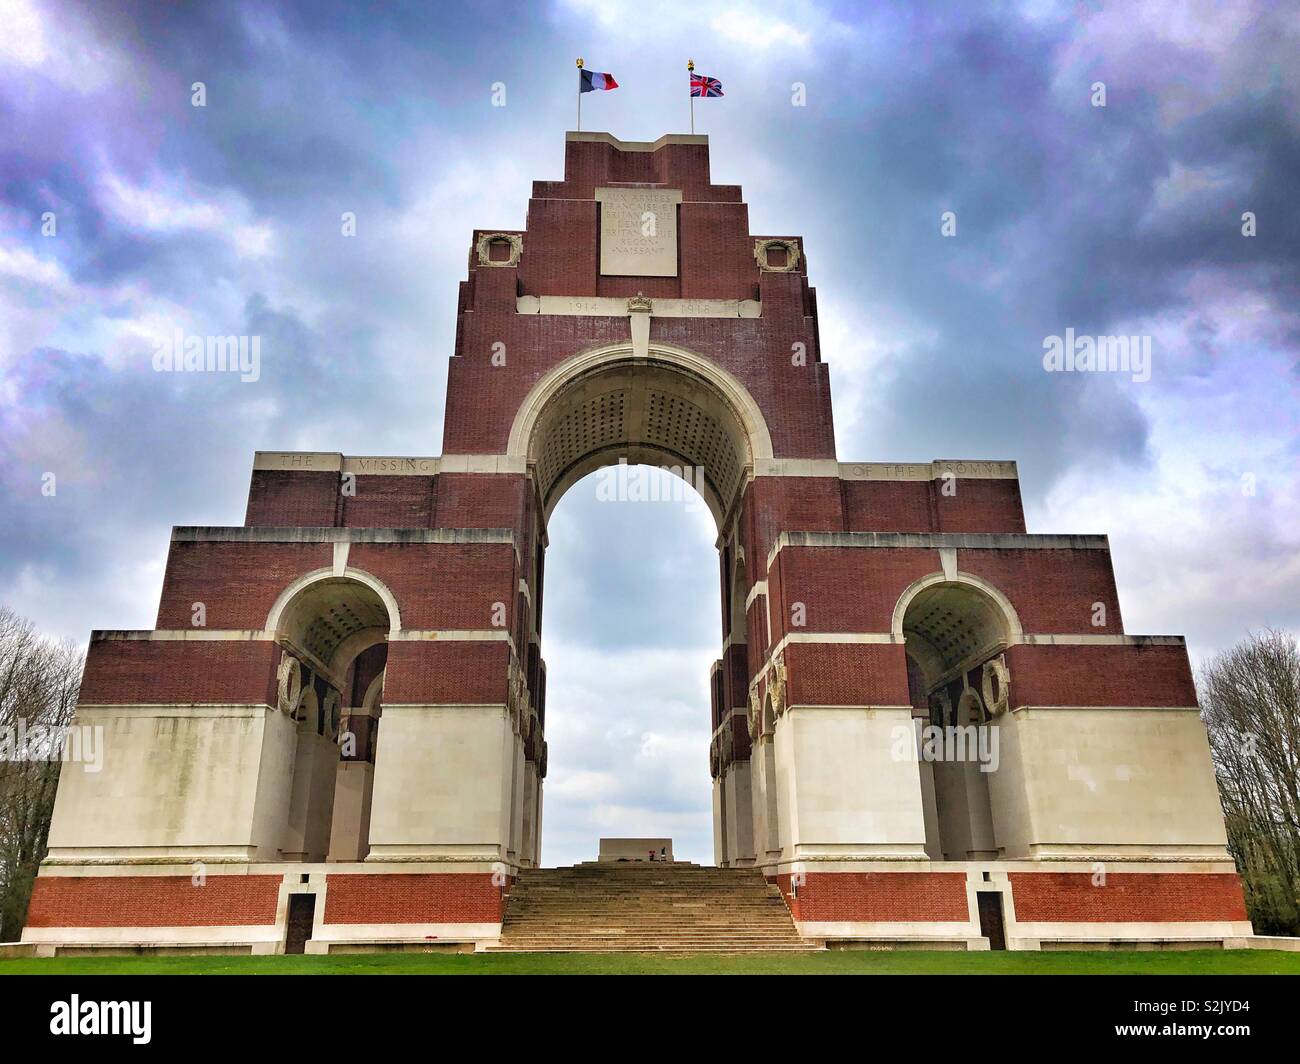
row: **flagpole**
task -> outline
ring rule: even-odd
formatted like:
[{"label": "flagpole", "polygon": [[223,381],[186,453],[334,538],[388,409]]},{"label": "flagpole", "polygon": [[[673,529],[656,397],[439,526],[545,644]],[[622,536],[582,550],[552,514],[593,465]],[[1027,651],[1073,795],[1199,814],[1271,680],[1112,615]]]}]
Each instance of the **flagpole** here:
[{"label": "flagpole", "polygon": [[580,73],[578,85],[577,104],[577,131],[581,132],[581,112],[582,84],[581,71],[584,65],[584,60],[580,57],[575,61]]},{"label": "flagpole", "polygon": [[688,96],[690,103],[690,131],[693,136],[694,132],[694,125],[693,104],[694,96],[691,90],[689,78],[694,69],[694,64],[693,59],[688,59]]}]

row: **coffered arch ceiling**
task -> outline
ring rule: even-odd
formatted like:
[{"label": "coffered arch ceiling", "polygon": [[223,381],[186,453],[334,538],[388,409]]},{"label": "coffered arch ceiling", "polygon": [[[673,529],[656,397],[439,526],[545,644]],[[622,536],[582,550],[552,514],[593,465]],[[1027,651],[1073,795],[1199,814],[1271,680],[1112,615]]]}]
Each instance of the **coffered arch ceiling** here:
[{"label": "coffered arch ceiling", "polygon": [[968,584],[954,583],[939,583],[923,589],[914,596],[908,605],[903,620],[903,628],[908,654],[920,668],[928,685],[932,686],[960,666],[973,665],[1008,643],[1010,631],[1008,621],[1001,608],[992,598]]},{"label": "coffered arch ceiling", "polygon": [[685,477],[703,495],[720,527],[755,458],[743,416],[719,389],[685,367],[653,358],[626,359],[595,366],[568,379],[548,396],[536,415],[527,443],[527,458],[535,474],[547,517],[569,487],[592,471],[619,462],[665,466]]},{"label": "coffered arch ceiling", "polygon": [[319,668],[323,666],[338,680],[353,656],[368,645],[382,640],[390,629],[389,611],[376,591],[362,582],[344,577],[317,580],[296,593],[279,616],[276,637]]}]

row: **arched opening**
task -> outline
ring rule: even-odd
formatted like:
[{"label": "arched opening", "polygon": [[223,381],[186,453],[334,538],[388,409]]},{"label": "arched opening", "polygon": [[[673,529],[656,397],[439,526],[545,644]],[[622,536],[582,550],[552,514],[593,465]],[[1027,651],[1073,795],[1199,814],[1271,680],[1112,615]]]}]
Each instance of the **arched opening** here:
[{"label": "arched opening", "polygon": [[285,594],[268,621],[282,650],[278,676],[278,707],[295,724],[290,755],[287,811],[279,849],[283,861],[362,861],[368,851],[369,816],[388,637],[397,622],[385,600],[392,598],[370,577],[316,574]]},{"label": "arched opening", "polygon": [[930,580],[908,598],[900,621],[906,649],[909,691],[916,726],[928,855],[933,859],[956,860],[996,859],[1001,853],[990,790],[990,773],[998,769],[998,724],[982,693],[986,673],[1007,647],[1018,625],[992,593],[964,581]]},{"label": "arched opening", "polygon": [[[686,841],[702,816],[708,834],[708,778],[702,770],[714,766],[713,859],[753,863],[753,830],[746,721],[745,604],[748,593],[734,512],[755,459],[771,457],[771,444],[757,407],[740,384],[715,365],[679,350],[652,348],[647,359],[613,348],[580,355],[541,380],[522,406],[511,437],[510,452],[525,458],[541,503],[539,541],[549,543],[546,560],[552,615],[547,623],[548,701],[562,703],[595,698],[608,701],[608,723],[583,722],[584,735],[573,734],[568,720],[552,712],[547,725],[553,803],[577,794],[600,816],[603,835],[651,822],[624,817],[587,788],[620,773],[620,766],[580,764],[581,781],[573,779],[565,747],[585,740],[587,755],[613,735],[628,744],[627,727],[636,730],[637,757],[672,754],[661,778],[669,787],[662,800],[647,789],[636,797],[652,801],[659,814],[657,836],[676,835],[675,854],[707,863],[709,850]],[[583,634],[608,646],[626,684],[593,675]],[[553,827],[546,840],[549,859],[590,856],[591,839],[563,839]],[[699,789],[683,784],[678,755],[687,739],[700,748],[688,771],[699,776]],[[595,586],[604,592],[575,611],[574,595]],[[590,568],[614,559],[620,568],[593,581]],[[619,707],[618,702],[654,707],[655,719]],[[718,548],[720,567],[709,576],[708,543]],[[534,603],[534,632],[541,632],[541,594]],[[623,548],[630,540],[639,544],[633,557]],[[562,809],[546,826],[566,820]]]},{"label": "arched opening", "polygon": [[[710,864],[715,858],[710,811],[710,667],[718,656],[720,608],[712,546],[717,533],[702,498],[673,501],[671,477],[646,466],[600,469],[574,485],[557,505],[549,523],[547,619],[540,647],[546,662],[546,739],[548,755],[542,849],[546,866],[593,860],[599,837],[673,838],[675,859]],[[608,499],[601,487],[619,476],[653,478],[663,490],[658,499]]]}]

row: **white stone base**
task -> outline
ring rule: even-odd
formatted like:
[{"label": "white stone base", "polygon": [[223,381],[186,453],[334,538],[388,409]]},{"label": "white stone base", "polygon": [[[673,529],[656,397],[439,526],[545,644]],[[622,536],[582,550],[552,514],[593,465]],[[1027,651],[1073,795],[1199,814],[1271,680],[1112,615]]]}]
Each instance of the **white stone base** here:
[{"label": "white stone base", "polygon": [[340,947],[368,947],[378,951],[388,949],[418,950],[422,948],[433,950],[461,947],[476,951],[497,943],[500,937],[501,923],[437,923],[433,924],[318,924],[306,947],[307,953],[320,954],[340,951]]}]

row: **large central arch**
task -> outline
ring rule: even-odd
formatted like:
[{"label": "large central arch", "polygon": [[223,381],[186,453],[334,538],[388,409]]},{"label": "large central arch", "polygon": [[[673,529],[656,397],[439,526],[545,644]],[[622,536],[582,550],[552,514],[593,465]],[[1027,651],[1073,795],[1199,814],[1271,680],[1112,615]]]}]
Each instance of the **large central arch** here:
[{"label": "large central arch", "polygon": [[628,342],[592,347],[561,363],[537,380],[518,408],[509,437],[508,454],[513,463],[526,467],[536,495],[540,528],[532,627],[539,640],[542,627],[542,551],[551,514],[567,490],[590,473],[618,462],[658,466],[683,477],[701,496],[716,521],[721,586],[723,658],[716,662],[710,684],[713,695],[710,755],[714,787],[714,845],[717,862],[751,864],[754,858],[747,764],[733,756],[733,743],[720,741],[720,734],[733,726],[729,702],[744,698],[745,682],[722,682],[746,656],[748,585],[737,519],[746,484],[757,468],[773,459],[772,439],[763,413],[747,388],[718,364],[687,349],[663,343],[648,345],[643,356]]},{"label": "large central arch", "polygon": [[521,404],[510,431],[509,456],[528,463],[547,519],[566,490],[592,471],[619,461],[660,465],[675,471],[694,469],[702,474],[695,483],[722,531],[745,481],[759,461],[772,458],[771,436],[759,407],[744,385],[715,363],[681,347],[652,344],[646,357],[638,357],[629,343],[591,348],[559,364],[538,381]]}]

